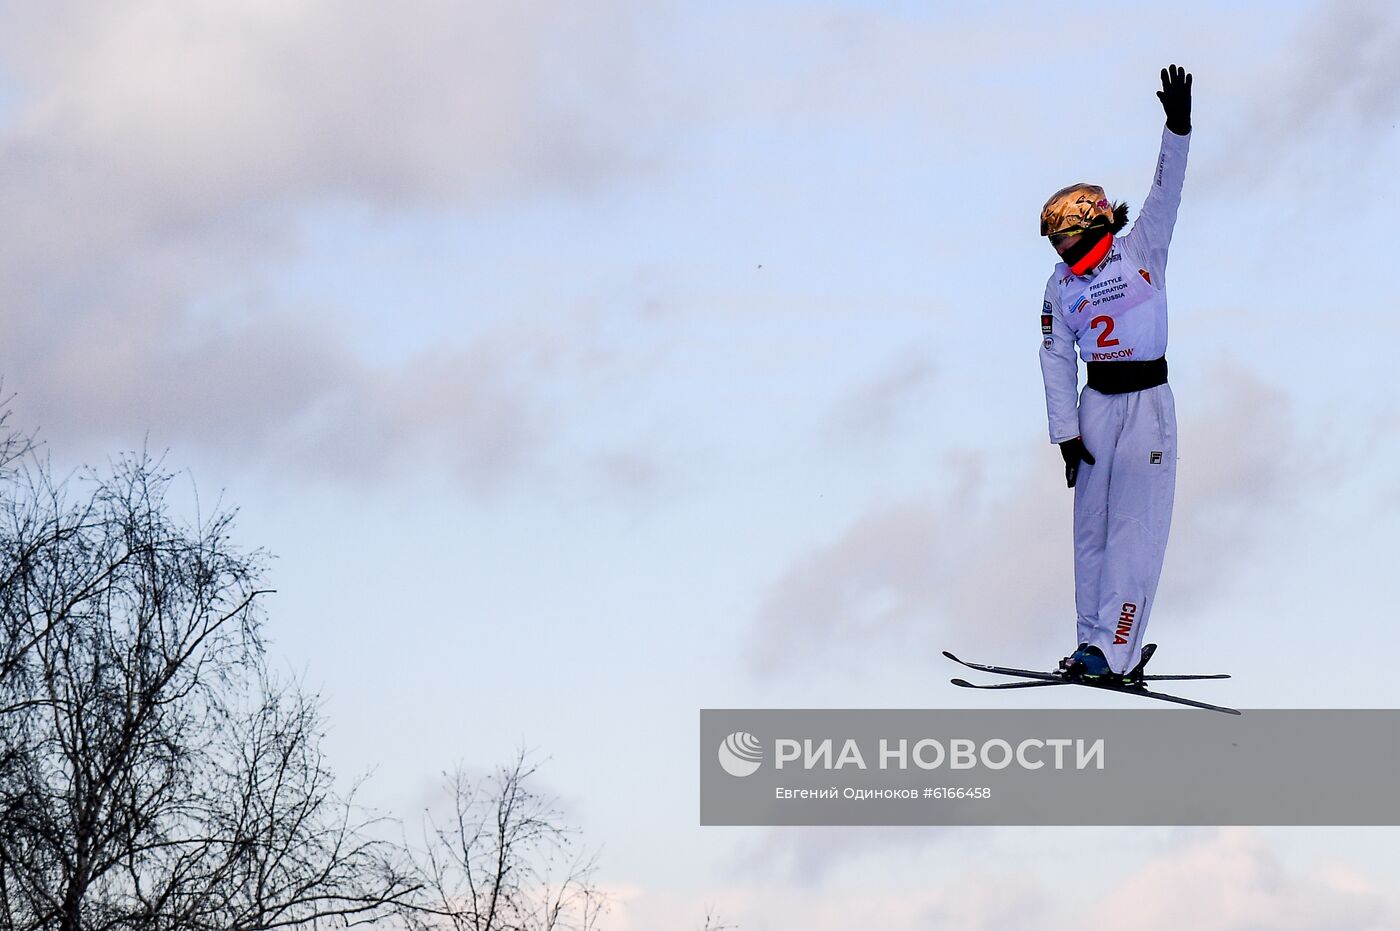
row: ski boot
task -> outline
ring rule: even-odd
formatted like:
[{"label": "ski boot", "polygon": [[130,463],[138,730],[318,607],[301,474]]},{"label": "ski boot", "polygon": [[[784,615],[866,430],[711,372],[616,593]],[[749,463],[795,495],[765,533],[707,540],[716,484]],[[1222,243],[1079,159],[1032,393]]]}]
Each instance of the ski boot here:
[{"label": "ski boot", "polygon": [[1084,644],[1070,656],[1062,674],[1067,678],[1089,681],[1112,681],[1121,678],[1113,672],[1101,650],[1095,646]]},{"label": "ski boot", "polygon": [[[1074,660],[1074,653],[1070,655],[1062,658],[1058,661],[1057,672],[1064,675],[1068,671]],[[1083,651],[1087,648],[1088,643],[1079,643],[1075,653]]]},{"label": "ski boot", "polygon": [[1123,684],[1139,687],[1145,687],[1144,673],[1145,667],[1157,648],[1157,644],[1149,643],[1142,648],[1139,661],[1130,671],[1123,676]]}]

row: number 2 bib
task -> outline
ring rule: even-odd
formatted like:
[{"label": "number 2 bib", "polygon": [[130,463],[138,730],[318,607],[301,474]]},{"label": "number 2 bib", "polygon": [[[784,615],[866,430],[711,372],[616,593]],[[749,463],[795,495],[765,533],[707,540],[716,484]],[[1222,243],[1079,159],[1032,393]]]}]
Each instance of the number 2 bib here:
[{"label": "number 2 bib", "polygon": [[1062,299],[1063,316],[1075,335],[1084,362],[1148,360],[1163,356],[1166,345],[1166,295],[1153,283],[1151,274],[1115,250],[1106,267],[1092,279],[1070,278],[1063,283]]}]

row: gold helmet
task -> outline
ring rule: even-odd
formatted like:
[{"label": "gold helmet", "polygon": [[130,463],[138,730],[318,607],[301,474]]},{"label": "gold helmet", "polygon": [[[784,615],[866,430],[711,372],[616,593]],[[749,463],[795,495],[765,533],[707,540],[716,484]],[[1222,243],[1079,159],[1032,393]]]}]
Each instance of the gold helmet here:
[{"label": "gold helmet", "polygon": [[1040,236],[1048,236],[1086,229],[1100,220],[1109,225],[1115,224],[1115,205],[1110,204],[1102,187],[1085,183],[1080,183],[1061,189],[1049,198],[1041,211]]}]

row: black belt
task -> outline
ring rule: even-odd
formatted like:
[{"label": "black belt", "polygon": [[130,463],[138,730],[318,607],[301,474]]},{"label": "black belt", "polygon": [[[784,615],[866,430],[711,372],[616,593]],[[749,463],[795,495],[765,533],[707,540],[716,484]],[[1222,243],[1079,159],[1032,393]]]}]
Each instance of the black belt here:
[{"label": "black belt", "polygon": [[1141,391],[1167,383],[1168,370],[1165,356],[1154,360],[1115,362],[1087,362],[1087,386],[1103,394],[1120,394]]}]

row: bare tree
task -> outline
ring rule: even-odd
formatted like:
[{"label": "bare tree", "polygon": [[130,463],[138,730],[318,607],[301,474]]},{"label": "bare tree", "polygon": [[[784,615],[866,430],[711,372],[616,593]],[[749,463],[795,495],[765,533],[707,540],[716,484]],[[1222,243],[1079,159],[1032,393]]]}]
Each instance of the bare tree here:
[{"label": "bare tree", "polygon": [[738,926],[729,924],[716,914],[713,907],[707,907],[703,925],[699,931],[737,931]]},{"label": "bare tree", "polygon": [[232,544],[234,511],[219,509],[210,518],[179,522],[167,498],[173,477],[144,454],[120,458],[109,470],[55,483],[41,459],[5,474],[0,510],[0,927],[19,930],[95,931],[308,928],[375,920],[410,891],[392,847],[367,839],[371,821],[336,791],[321,754],[319,713],[312,698],[266,674],[258,608],[266,556]]},{"label": "bare tree", "polygon": [[595,857],[574,852],[575,832],[564,825],[552,799],[537,794],[528,784],[538,768],[522,750],[512,762],[481,781],[469,778],[460,768],[445,778],[445,788],[451,796],[451,815],[443,820],[425,819],[423,848],[417,856],[418,882],[428,894],[400,912],[406,926],[419,931],[594,931],[606,906],[605,897],[594,882]]}]

